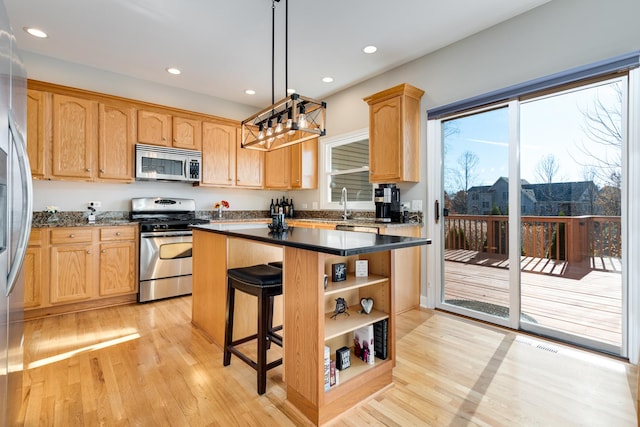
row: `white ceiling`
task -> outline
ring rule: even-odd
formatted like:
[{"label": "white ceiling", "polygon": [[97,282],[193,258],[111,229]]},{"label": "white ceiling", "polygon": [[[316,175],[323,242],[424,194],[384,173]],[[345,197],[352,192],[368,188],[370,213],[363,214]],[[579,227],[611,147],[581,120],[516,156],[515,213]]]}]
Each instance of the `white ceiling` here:
[{"label": "white ceiling", "polygon": [[[26,51],[154,82],[202,93],[260,108],[271,104],[271,0],[69,0],[4,0],[20,49]],[[320,99],[417,58],[550,1],[548,0],[324,0],[292,0],[289,5],[289,85],[305,96]],[[284,49],[285,0],[276,4],[275,100],[285,97]],[[26,26],[36,26],[50,34],[47,39],[36,39],[22,30]],[[363,54],[362,48],[370,44],[377,46],[379,51],[372,55]],[[180,76],[170,75],[164,70],[172,66],[183,70]],[[243,92],[250,87],[258,93],[251,97]],[[332,76],[334,83],[322,83],[321,78]]]}]

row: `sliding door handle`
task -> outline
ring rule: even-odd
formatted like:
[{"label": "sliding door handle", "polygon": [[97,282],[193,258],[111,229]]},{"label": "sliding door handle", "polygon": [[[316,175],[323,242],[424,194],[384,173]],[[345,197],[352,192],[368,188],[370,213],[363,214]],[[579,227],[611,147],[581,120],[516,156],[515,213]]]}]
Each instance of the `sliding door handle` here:
[{"label": "sliding door handle", "polygon": [[437,224],[440,218],[440,209],[439,200],[435,200],[434,209],[434,219]]}]

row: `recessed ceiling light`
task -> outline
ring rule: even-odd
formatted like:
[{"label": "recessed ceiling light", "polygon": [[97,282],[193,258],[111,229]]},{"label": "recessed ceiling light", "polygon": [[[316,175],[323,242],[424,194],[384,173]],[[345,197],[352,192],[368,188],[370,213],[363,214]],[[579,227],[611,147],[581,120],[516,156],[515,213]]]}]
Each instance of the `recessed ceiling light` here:
[{"label": "recessed ceiling light", "polygon": [[177,68],[171,67],[166,69],[167,72],[174,75],[178,75],[181,74],[181,70]]},{"label": "recessed ceiling light", "polygon": [[37,28],[31,27],[24,27],[23,29],[29,34],[35,37],[40,38],[46,38],[49,36],[45,32]]},{"label": "recessed ceiling light", "polygon": [[245,92],[245,94],[250,95],[254,95],[256,94],[255,90],[251,89],[246,89]]},{"label": "recessed ceiling light", "polygon": [[326,77],[322,78],[322,81],[326,83],[330,83],[334,81],[335,80],[331,77]]},{"label": "recessed ceiling light", "polygon": [[377,51],[377,47],[372,45],[370,45],[363,48],[363,52],[366,53],[370,54],[375,52]]}]

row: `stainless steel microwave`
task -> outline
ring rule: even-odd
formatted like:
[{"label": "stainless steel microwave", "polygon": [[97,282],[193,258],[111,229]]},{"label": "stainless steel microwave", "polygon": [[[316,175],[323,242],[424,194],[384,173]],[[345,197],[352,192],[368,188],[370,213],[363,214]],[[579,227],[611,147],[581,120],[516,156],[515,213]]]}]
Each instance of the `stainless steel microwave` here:
[{"label": "stainless steel microwave", "polygon": [[168,147],[156,146],[141,144],[136,144],[135,149],[136,156],[135,169],[135,174],[136,180],[150,180],[169,181],[192,182],[199,182],[201,174],[201,165],[202,155],[200,151],[180,149]]}]

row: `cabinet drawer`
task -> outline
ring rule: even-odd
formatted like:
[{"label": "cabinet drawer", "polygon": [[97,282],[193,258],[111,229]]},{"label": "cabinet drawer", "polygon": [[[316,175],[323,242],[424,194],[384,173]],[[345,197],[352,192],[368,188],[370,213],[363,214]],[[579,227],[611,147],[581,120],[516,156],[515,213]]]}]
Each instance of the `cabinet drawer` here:
[{"label": "cabinet drawer", "polygon": [[92,241],[92,229],[88,228],[67,228],[65,229],[59,229],[51,230],[51,244],[79,243],[90,242]]},{"label": "cabinet drawer", "polygon": [[31,229],[31,231],[29,239],[28,246],[41,246],[43,243],[44,234],[45,232],[43,230],[39,229]]},{"label": "cabinet drawer", "polygon": [[100,229],[100,241],[125,240],[131,240],[135,239],[136,233],[136,226],[123,226],[121,227],[105,227]]}]

